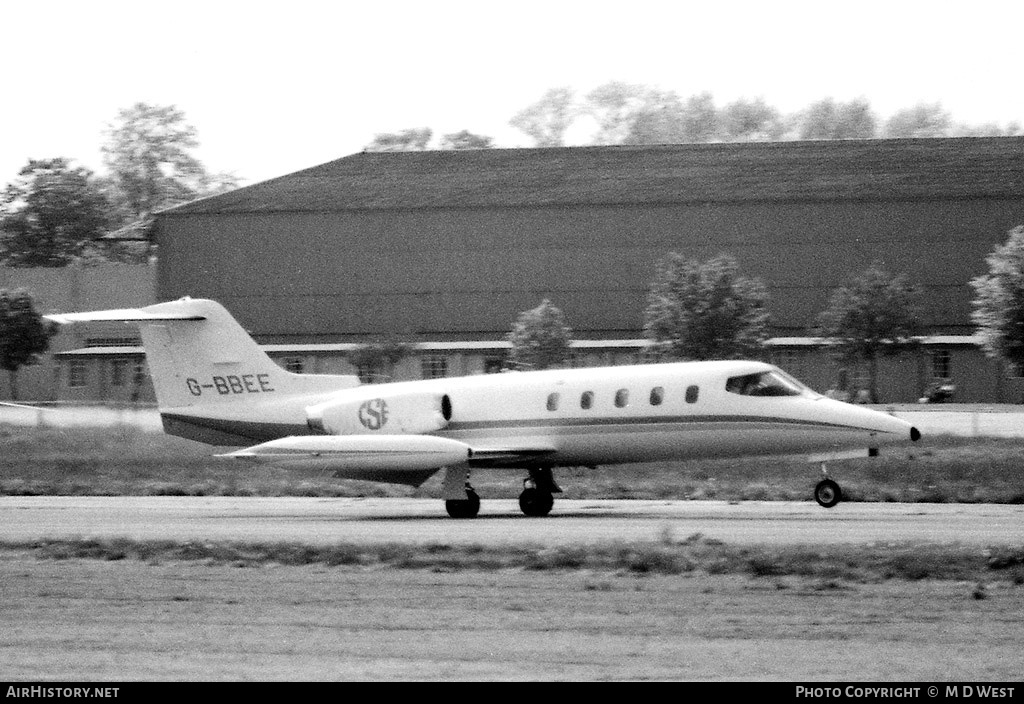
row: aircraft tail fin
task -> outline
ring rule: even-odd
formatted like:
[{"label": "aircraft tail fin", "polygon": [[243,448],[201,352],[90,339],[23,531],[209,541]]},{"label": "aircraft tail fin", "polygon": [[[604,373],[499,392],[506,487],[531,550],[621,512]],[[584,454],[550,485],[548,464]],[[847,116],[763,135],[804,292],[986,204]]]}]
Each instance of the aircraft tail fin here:
[{"label": "aircraft tail fin", "polygon": [[140,308],[45,316],[58,323],[90,321],[120,321],[138,323],[159,407],[163,409],[249,402],[292,395],[307,394],[358,386],[358,377],[335,375],[303,375],[290,373],[273,362],[223,306],[213,300],[185,298]]}]

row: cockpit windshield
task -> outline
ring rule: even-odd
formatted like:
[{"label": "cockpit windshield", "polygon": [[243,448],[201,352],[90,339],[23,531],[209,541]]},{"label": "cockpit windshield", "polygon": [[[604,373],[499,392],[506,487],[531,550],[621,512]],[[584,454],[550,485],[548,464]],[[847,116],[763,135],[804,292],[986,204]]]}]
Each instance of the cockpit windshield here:
[{"label": "cockpit windshield", "polygon": [[800,396],[806,393],[807,389],[799,382],[778,370],[773,370],[728,378],[726,385],[726,391],[740,395],[749,396],[771,397]]}]

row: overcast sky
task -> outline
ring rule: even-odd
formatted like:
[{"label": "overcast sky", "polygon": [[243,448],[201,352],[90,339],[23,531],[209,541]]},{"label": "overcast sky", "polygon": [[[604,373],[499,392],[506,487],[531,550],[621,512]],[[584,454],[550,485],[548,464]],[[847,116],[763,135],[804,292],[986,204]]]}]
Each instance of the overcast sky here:
[{"label": "overcast sky", "polygon": [[201,145],[196,154],[209,170],[233,172],[248,184],[359,152],[379,132],[430,126],[437,135],[464,129],[494,137],[497,146],[529,146],[530,140],[507,124],[511,117],[553,87],[570,86],[582,93],[611,80],[639,83],[687,95],[710,90],[719,106],[741,97],[760,97],[786,113],[824,97],[867,98],[882,117],[919,102],[941,102],[956,120],[974,124],[1024,122],[1021,37],[1024,4],[1018,0],[971,0],[964,2],[901,0],[816,1],[520,0],[508,3],[454,0],[277,1],[22,0],[3,3],[0,54],[5,89],[0,114],[0,186],[11,181],[28,159],[64,156],[101,173],[104,131],[121,110],[138,102],[179,107],[198,132]]}]

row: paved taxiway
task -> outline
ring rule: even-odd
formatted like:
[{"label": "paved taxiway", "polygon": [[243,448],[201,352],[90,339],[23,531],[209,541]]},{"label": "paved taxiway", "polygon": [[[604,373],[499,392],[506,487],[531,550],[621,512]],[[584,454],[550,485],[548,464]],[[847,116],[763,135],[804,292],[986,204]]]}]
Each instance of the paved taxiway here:
[{"label": "paved taxiway", "polygon": [[53,538],[128,538],[142,540],[278,541],[323,544],[347,542],[522,544],[547,545],[656,540],[668,535],[678,540],[696,533],[732,544],[826,544],[912,541],[972,545],[1024,545],[1024,505],[954,504],[844,503],[826,510],[811,502],[749,502],[606,500],[556,500],[555,509],[548,518],[529,518],[520,514],[515,500],[484,500],[477,520],[448,519],[441,500],[396,498],[351,499],[347,498],[151,497],[0,497],[0,541],[20,541]]}]

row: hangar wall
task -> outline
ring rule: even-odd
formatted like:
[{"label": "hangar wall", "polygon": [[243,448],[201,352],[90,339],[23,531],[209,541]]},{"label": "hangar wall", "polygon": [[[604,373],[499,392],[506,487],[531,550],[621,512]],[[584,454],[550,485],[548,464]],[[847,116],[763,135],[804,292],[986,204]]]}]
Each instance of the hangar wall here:
[{"label": "hangar wall", "polygon": [[726,251],[739,259],[743,272],[763,278],[771,288],[773,325],[779,334],[806,333],[838,284],[876,261],[892,272],[904,272],[927,291],[926,323],[936,332],[971,333],[969,280],[987,270],[984,258],[1012,227],[1024,222],[1024,199],[995,198],[966,200],[761,203],[701,205],[574,206],[495,209],[431,209],[308,213],[200,214],[165,217],[159,226],[160,264],[156,294],[162,301],[188,295],[221,299],[263,342],[338,341],[394,332],[420,339],[496,339],[508,331],[516,315],[549,296],[581,338],[637,337],[642,329],[646,294],[657,261],[671,251],[702,259]]}]

